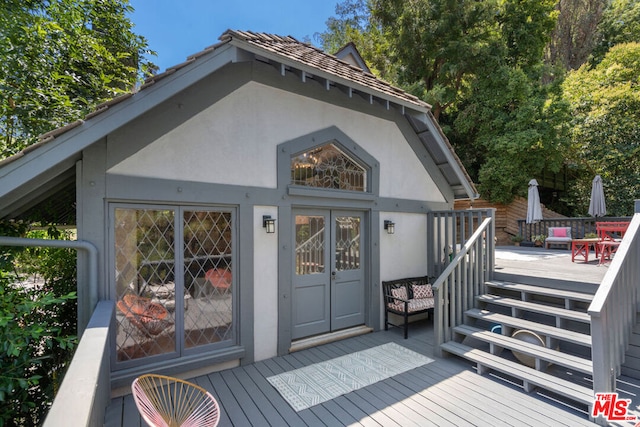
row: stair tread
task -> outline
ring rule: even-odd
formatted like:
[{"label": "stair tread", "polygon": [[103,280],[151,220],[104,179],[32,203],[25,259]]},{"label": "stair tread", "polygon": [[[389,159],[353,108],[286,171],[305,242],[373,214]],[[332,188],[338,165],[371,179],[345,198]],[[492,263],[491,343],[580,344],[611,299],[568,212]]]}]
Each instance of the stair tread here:
[{"label": "stair tread", "polygon": [[461,325],[454,328],[456,332],[487,342],[495,344],[501,347],[516,351],[551,362],[555,364],[588,374],[593,374],[593,366],[591,360],[559,351],[554,349],[525,342],[521,340],[474,327],[467,325]]},{"label": "stair tread", "polygon": [[484,294],[477,297],[478,301],[496,304],[514,308],[525,309],[525,310],[554,316],[586,323],[590,323],[590,317],[587,313],[555,307],[543,304],[528,302],[502,296],[489,294]]},{"label": "stair tread", "polygon": [[532,285],[522,284],[510,282],[489,281],[485,284],[490,287],[528,293],[532,294],[548,296],[567,299],[584,302],[591,302],[593,299],[593,294],[573,291],[558,289],[548,288]]},{"label": "stair tread", "polygon": [[586,405],[591,405],[593,402],[593,392],[591,389],[534,369],[489,353],[468,346],[460,343],[450,341],[441,345],[442,349],[448,352],[462,357],[491,369],[511,375],[528,382],[534,385],[554,392],[570,398]]},{"label": "stair tread", "polygon": [[488,321],[492,323],[501,324],[522,329],[526,329],[538,332],[543,335],[590,347],[591,345],[591,337],[590,335],[568,330],[531,321],[500,314],[485,310],[475,308],[466,311],[465,314],[472,317]]}]

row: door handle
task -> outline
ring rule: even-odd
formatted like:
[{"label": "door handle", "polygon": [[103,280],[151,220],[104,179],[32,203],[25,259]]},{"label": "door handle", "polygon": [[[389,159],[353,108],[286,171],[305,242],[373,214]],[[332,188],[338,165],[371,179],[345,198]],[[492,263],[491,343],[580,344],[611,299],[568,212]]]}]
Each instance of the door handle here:
[{"label": "door handle", "polygon": [[332,271],[331,274],[331,280],[335,280],[336,278],[337,271],[336,273],[336,271]]}]

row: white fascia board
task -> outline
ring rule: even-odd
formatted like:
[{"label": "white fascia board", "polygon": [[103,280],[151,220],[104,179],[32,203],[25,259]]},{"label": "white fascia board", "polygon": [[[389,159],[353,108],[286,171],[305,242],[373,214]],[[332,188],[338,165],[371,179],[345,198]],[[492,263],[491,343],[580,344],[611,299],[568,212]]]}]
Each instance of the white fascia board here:
[{"label": "white fascia board", "polygon": [[40,175],[46,170],[65,160],[77,155],[86,148],[115,130],[138,117],[227,64],[235,61],[236,49],[229,45],[225,45],[200,58],[192,63],[135,94],[128,99],[111,107],[75,128],[61,135],[6,165],[0,169],[0,198]]},{"label": "white fascia board", "polygon": [[384,92],[378,91],[372,88],[327,72],[312,66],[298,62],[277,54],[260,48],[244,41],[234,38],[229,43],[246,51],[263,57],[286,66],[300,70],[309,74],[317,76],[343,86],[348,87],[359,92],[368,94],[380,99],[384,100],[415,111],[419,113],[426,113],[430,111],[431,106],[423,106],[395,97]]}]

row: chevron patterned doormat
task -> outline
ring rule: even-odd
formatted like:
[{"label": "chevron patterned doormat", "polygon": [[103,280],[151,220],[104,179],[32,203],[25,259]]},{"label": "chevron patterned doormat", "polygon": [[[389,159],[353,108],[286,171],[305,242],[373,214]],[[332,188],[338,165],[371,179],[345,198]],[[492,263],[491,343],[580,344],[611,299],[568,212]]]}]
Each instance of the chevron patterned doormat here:
[{"label": "chevron patterned doormat", "polygon": [[324,402],[382,380],[432,362],[432,359],[394,343],[390,343],[353,353],[330,360],[287,372],[267,378],[294,410],[299,411]]}]

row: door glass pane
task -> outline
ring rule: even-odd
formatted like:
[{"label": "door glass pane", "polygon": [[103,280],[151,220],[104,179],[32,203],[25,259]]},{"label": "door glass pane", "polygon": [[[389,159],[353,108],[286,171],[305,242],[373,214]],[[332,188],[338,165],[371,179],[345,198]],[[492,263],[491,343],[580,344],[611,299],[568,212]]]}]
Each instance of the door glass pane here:
[{"label": "door glass pane", "polygon": [[296,274],[301,275],[325,273],[325,220],[324,216],[313,216],[297,215],[295,228],[296,236],[296,245],[295,258]]},{"label": "door glass pane", "polygon": [[336,271],[354,270],[360,268],[360,217],[339,216],[335,218],[335,234],[336,238],[335,245],[335,251]]},{"label": "door glass pane", "polygon": [[184,323],[185,333],[185,347],[189,348],[230,339],[232,335],[232,286],[233,282],[232,271],[232,220],[230,212],[201,211],[186,211],[183,216],[184,224],[184,267],[185,301]]},{"label": "door glass pane", "polygon": [[116,315],[117,327],[116,343],[117,361],[124,361],[175,351],[175,324],[174,229],[174,210],[138,209],[115,209],[115,262],[116,300],[117,308]]}]

